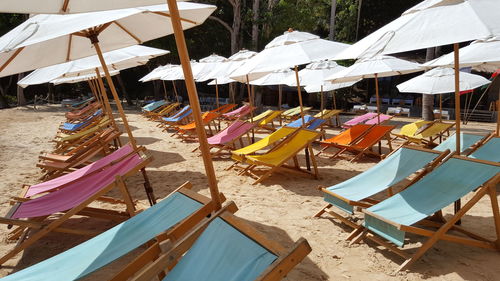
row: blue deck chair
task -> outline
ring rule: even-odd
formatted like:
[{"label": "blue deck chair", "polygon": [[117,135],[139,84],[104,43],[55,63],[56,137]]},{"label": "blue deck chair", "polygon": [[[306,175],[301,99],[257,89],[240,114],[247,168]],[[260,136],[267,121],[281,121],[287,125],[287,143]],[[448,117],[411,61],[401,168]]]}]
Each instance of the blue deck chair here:
[{"label": "blue deck chair", "polygon": [[[297,120],[293,121],[288,124],[284,125],[287,127],[294,128],[298,128],[302,126],[303,125],[302,118],[298,118]],[[304,115],[304,120],[306,125],[308,125],[316,119],[313,116],[309,115]],[[280,126],[278,129],[281,128]]]},{"label": "blue deck chair", "polygon": [[321,126],[326,122],[326,120],[317,118],[318,119],[316,119],[310,123],[307,127],[307,129],[311,130],[315,130]]},{"label": "blue deck chair", "polygon": [[[416,181],[422,177],[445,157],[449,152],[449,150],[441,153],[434,151],[420,148],[403,146],[399,149],[377,164],[366,171],[354,177],[333,186],[326,188],[322,188],[324,200],[329,204],[314,216],[318,217],[327,212],[332,214],[343,222],[356,229],[357,224],[330,209],[333,206],[349,214],[354,214],[354,207],[368,207],[374,203],[369,199],[376,194],[390,189],[391,187],[412,175],[418,173],[412,181]],[[419,173],[420,169],[424,169]]]},{"label": "blue deck chair", "polygon": [[[461,133],[460,136],[461,153],[468,149],[475,144],[485,138],[485,136],[481,135],[471,134],[465,133]],[[456,150],[456,136],[457,135],[453,134],[440,144],[433,149],[439,151],[444,151],[448,148],[451,152]]]},{"label": "blue deck chair", "polygon": [[472,158],[484,160],[496,162],[500,162],[500,137],[493,137],[468,156]]},{"label": "blue deck chair", "polygon": [[122,223],[87,241],[64,252],[39,263],[0,279],[5,281],[20,280],[26,281],[45,280],[60,281],[76,280],[84,277],[127,254],[164,232],[174,227],[181,222],[194,226],[199,220],[212,212],[212,206],[209,199],[188,189],[191,185],[186,183],[162,201]]},{"label": "blue deck chair", "polygon": [[75,131],[83,128],[90,124],[95,118],[101,115],[102,115],[102,110],[100,109],[98,110],[90,116],[86,118],[82,121],[77,123],[72,123],[66,122],[59,128],[66,131]]},{"label": "blue deck chair", "polygon": [[91,97],[82,101],[71,104],[71,107],[76,108],[87,103],[89,103],[95,100],[95,97]]},{"label": "blue deck chair", "polygon": [[269,240],[255,230],[248,223],[226,211],[213,216],[210,220],[194,229],[190,234],[174,245],[170,251],[162,254],[144,271],[137,278],[141,280],[149,280],[161,273],[165,269],[175,265],[167,274],[163,281],[190,281],[194,280],[215,281],[228,280],[241,281],[266,280],[280,280],[312,250],[306,240],[301,238],[290,251],[286,251],[277,243]]},{"label": "blue deck chair", "polygon": [[163,120],[167,122],[178,122],[192,113],[192,110],[191,110],[189,105],[187,105],[171,117],[163,117]]},{"label": "blue deck chair", "polygon": [[[364,227],[373,233],[393,243],[401,248],[405,241],[405,233],[408,232],[431,237],[411,256],[394,247],[388,248],[403,256],[408,257],[398,270],[404,270],[410,266],[440,239],[448,240],[458,243],[486,248],[499,249],[495,240],[487,239],[475,234],[468,237],[452,235],[449,231],[454,225],[469,210],[484,196],[490,194],[495,194],[491,201],[493,209],[498,208],[498,203],[496,199],[496,185],[500,180],[500,163],[471,159],[464,157],[454,156],[442,164],[427,175],[403,191],[363,211],[365,214]],[[440,227],[436,232],[418,227],[417,223],[438,212],[476,189],[478,189],[467,203],[452,218],[447,218],[446,222],[440,223],[433,221],[428,223]],[[500,215],[494,211],[496,234],[500,233]],[[385,242],[377,239],[372,239],[376,243],[389,245]],[[354,240],[367,236],[367,232],[364,232]],[[362,227],[354,232],[362,231]]]},{"label": "blue deck chair", "polygon": [[142,107],[142,110],[147,112],[152,111],[168,103],[166,102],[168,101],[162,100],[158,101],[156,101],[148,104]]}]

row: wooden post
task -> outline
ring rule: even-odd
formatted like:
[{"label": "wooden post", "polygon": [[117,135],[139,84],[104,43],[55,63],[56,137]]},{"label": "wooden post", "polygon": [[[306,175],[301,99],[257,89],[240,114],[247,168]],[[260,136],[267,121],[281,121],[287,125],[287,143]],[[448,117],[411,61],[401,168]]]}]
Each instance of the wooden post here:
[{"label": "wooden post", "polygon": [[164,96],[166,102],[168,98],[167,93],[165,82],[163,79],[162,81],[164,92]]},{"label": "wooden post", "polygon": [[[251,92],[251,86],[250,88],[249,78],[247,74],[246,76],[247,88],[248,96],[250,107],[253,107],[253,98]],[[251,142],[254,143],[255,139],[255,131],[256,130],[252,129],[252,135]],[[253,115],[253,109],[250,113],[250,120],[252,120],[254,116]]]},{"label": "wooden post", "polygon": [[220,105],[219,104],[219,95],[218,84],[217,79],[215,79],[216,93],[216,106],[218,109]]},{"label": "wooden post", "polygon": [[172,79],[172,83],[174,91],[176,98],[177,103],[181,103],[179,101],[179,98],[177,90],[175,83],[174,79],[173,81]]},{"label": "wooden post", "polygon": [[322,84],[320,90],[321,106],[320,110],[321,112],[321,117],[323,117],[324,103],[324,99],[323,86]]},{"label": "wooden post", "polygon": [[379,90],[378,79],[378,75],[376,72],[375,76],[376,94],[377,113],[377,121],[379,125],[380,123],[380,107]]},{"label": "wooden post", "polygon": [[334,109],[337,109],[336,100],[335,91],[332,91],[333,97],[333,103]]},{"label": "wooden post", "polygon": [[442,121],[442,94],[439,95],[439,99],[440,115],[440,121]]},{"label": "wooden post", "polygon": [[104,101],[104,107],[112,123],[114,128],[118,130],[118,128],[114,119],[111,106],[110,106],[106,91],[98,68],[96,68],[95,67],[97,88],[101,95]]},{"label": "wooden post", "polygon": [[300,84],[298,71],[298,67],[296,65],[294,68],[295,72],[297,87],[298,95],[299,97],[300,113],[302,121],[302,127],[305,127],[305,122],[303,108],[303,104],[302,100]]},{"label": "wooden post", "polygon": [[496,103],[497,119],[496,137],[500,136],[500,90],[499,92],[498,99]]},{"label": "wooden post", "polygon": [[460,146],[461,148],[460,139],[460,103],[459,74],[459,44],[455,42],[454,47],[454,58],[455,80],[455,112],[456,142],[456,146],[455,153],[460,156]]},{"label": "wooden post", "polygon": [[215,210],[221,209],[221,200],[214,169],[213,163],[211,157],[206,135],[204,128],[199,101],[191,67],[190,60],[180,19],[179,13],[176,0],[167,0],[176,43],[185,79],[186,86],[192,111],[196,126],[200,148],[208,179],[209,187]]},{"label": "wooden post", "polygon": [[282,85],[280,85],[282,84],[278,85],[278,110],[281,110],[282,100]]},{"label": "wooden post", "polygon": [[106,81],[107,81],[112,94],[115,101],[121,118],[130,141],[133,147],[136,148],[137,146],[136,140],[134,138],[131,130],[129,126],[128,121],[125,114],[121,103],[115,87],[102,53],[99,43],[97,34],[90,34],[89,38],[94,46],[99,59],[106,77]]}]

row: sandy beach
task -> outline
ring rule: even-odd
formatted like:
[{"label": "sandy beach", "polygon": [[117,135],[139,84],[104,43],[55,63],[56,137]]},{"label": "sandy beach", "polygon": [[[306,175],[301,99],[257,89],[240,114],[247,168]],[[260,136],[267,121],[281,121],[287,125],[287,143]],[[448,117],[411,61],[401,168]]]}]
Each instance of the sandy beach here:
[{"label": "sandy beach", "polygon": [[[276,174],[258,185],[252,185],[253,179],[247,176],[238,176],[234,170],[224,170],[233,163],[227,158],[214,160],[220,191],[237,204],[239,211],[235,214],[245,219],[263,233],[287,247],[302,236],[308,240],[314,251],[287,276],[286,280],[423,280],[500,280],[500,254],[495,251],[464,246],[447,242],[439,242],[430,250],[407,272],[393,274],[402,261],[400,257],[371,243],[363,243],[350,246],[345,240],[351,229],[326,214],[319,218],[312,218],[325,204],[318,186],[330,186],[351,178],[377,163],[375,159],[365,158],[353,164],[346,160],[332,160],[318,157],[320,180],[288,174]],[[41,174],[36,165],[39,153],[51,151],[53,145],[52,140],[60,123],[64,121],[64,110],[58,106],[42,106],[36,111],[31,107],[24,107],[0,110],[0,213],[5,216],[10,207],[10,197],[18,195],[23,184],[36,184]],[[128,110],[127,115],[138,143],[145,146],[155,159],[147,170],[157,198],[162,199],[185,181],[191,181],[196,191],[209,196],[203,164],[198,152],[191,152],[198,144],[182,142],[157,128],[155,123],[147,120],[138,111]],[[89,238],[67,234],[52,233],[9,261],[0,270],[0,276],[5,276],[11,272],[20,270],[66,250]],[[491,238],[495,237],[494,227],[489,199],[485,196],[462,221],[463,226]],[[146,209],[148,205],[142,184],[142,177],[138,175],[127,180],[127,185],[134,199],[138,200],[138,206]],[[74,218],[64,226],[78,225],[93,230],[103,231],[113,226],[112,222],[85,218]],[[136,253],[131,254],[97,272],[84,280],[105,280],[129,261]],[[462,128],[467,132],[489,133],[494,129],[495,124],[470,122]],[[3,255],[15,246],[15,241],[7,241],[8,229],[4,224],[0,229],[0,254]],[[424,239],[408,234],[412,242],[406,246],[407,250],[419,245]],[[399,126],[416,119],[396,118],[390,124]],[[326,135],[331,136],[339,131],[328,129]],[[448,215],[453,211],[451,206],[445,210]],[[120,207],[108,204],[109,209]],[[121,136],[126,143],[126,133]],[[319,145],[313,148],[318,151]],[[94,203],[98,206],[105,203]]]}]

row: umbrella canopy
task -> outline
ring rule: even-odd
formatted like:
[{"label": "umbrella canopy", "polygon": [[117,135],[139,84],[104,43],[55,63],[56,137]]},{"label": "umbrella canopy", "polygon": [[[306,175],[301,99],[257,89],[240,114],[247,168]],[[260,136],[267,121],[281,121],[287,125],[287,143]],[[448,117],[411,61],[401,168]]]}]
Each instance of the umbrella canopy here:
[{"label": "umbrella canopy", "polygon": [[[95,73],[93,74],[88,74],[77,76],[68,77],[64,77],[56,79],[50,81],[51,84],[57,85],[69,83],[77,83],[90,80],[97,79],[97,75]],[[118,70],[113,70],[108,73],[112,76],[118,75],[121,72]],[[100,74],[101,77],[105,75],[102,71]]]},{"label": "umbrella canopy", "polygon": [[262,86],[281,85],[286,85],[286,81],[291,78],[295,78],[295,74],[293,70],[286,68],[288,69],[283,69],[274,71],[269,73],[270,74],[265,75],[258,79],[250,81],[251,86],[252,85]]},{"label": "umbrella canopy", "polygon": [[[0,38],[0,77],[14,74],[90,56],[96,54],[96,49],[90,44],[89,39],[99,42],[102,51],[106,52],[138,44],[150,40],[165,36],[174,33],[171,24],[166,24],[170,19],[166,5],[152,6],[109,11],[68,15],[37,15],[32,17]],[[179,6],[183,28],[187,29],[203,23],[210,14],[215,10],[216,6],[183,2]]]},{"label": "umbrella canopy", "polygon": [[230,75],[230,78],[242,82],[246,82],[247,74],[250,81],[257,79],[273,71],[281,69],[287,68],[333,57],[345,49],[350,45],[332,41],[320,39],[319,36],[304,32],[294,31],[288,31],[276,38],[266,45],[265,49],[250,59],[245,64]]},{"label": "umbrella canopy", "polygon": [[387,54],[396,53],[468,41],[500,35],[500,18],[497,13],[500,9],[500,1],[494,0],[427,0],[406,11],[402,16],[369,35],[338,55],[333,59],[351,59],[360,58],[377,54]]},{"label": "umbrella canopy", "polygon": [[[325,61],[314,62],[308,65],[303,69],[299,71],[299,79],[300,85],[305,86],[324,86],[331,83],[325,81],[326,78],[346,68],[337,64],[336,62],[328,60],[323,60]],[[297,82],[295,77],[290,77],[284,81],[283,80],[284,84],[291,86],[297,86]]]},{"label": "umbrella canopy", "polygon": [[335,73],[325,78],[325,80],[333,82],[345,82],[367,78],[386,77],[411,73],[421,71],[423,70],[420,64],[400,59],[390,56],[379,55],[374,57],[359,60],[351,66]]},{"label": "umbrella canopy", "polygon": [[229,78],[229,75],[244,64],[246,61],[258,53],[251,51],[243,49],[229,57],[227,60],[220,63],[216,65],[214,69],[211,72],[204,76],[205,80],[212,79],[217,79],[209,83],[209,85],[215,85],[216,81],[219,84],[225,84],[233,82],[237,82],[234,80]]},{"label": "umbrella canopy", "polygon": [[355,80],[355,81],[336,83],[326,83],[322,85],[309,85],[304,87],[304,90],[309,93],[319,93],[323,91],[325,92],[337,90],[338,89],[350,87],[360,81],[361,80]]},{"label": "umbrella canopy", "polygon": [[[460,49],[459,52],[459,61],[461,67],[472,67],[476,70],[486,72],[495,72],[500,66],[500,36],[490,38],[481,40],[476,40],[469,45]],[[450,53],[428,62],[422,65],[425,67],[429,67],[431,68],[439,66],[453,66],[454,62],[454,57],[453,53]]]},{"label": "umbrella canopy", "polygon": [[199,63],[194,66],[193,67],[193,74],[197,82],[203,82],[208,80],[212,78],[208,75],[218,66],[223,62],[227,61],[227,58],[214,54],[199,60]]},{"label": "umbrella canopy", "polygon": [[[184,74],[181,66],[179,65],[172,65],[172,67],[163,70],[160,74],[160,79],[163,80],[167,81],[184,80]],[[199,63],[194,60],[191,60],[191,67],[194,68]]]},{"label": "umbrella canopy", "polygon": [[159,80],[163,74],[163,72],[167,71],[172,68],[179,67],[181,67],[179,65],[171,64],[166,64],[168,65],[159,66],[149,73],[143,77],[138,80],[141,82],[147,82],[155,80]]},{"label": "umbrella canopy", "polygon": [[[430,94],[438,94],[451,93],[455,91],[454,70],[451,68],[436,68],[396,86],[400,92]],[[492,82],[481,76],[464,72],[460,72],[460,91],[472,90]]]},{"label": "umbrella canopy", "polygon": [[58,14],[81,13],[127,8],[131,8],[141,6],[161,4],[166,2],[162,0],[127,0],[113,1],[91,0],[52,0],[48,1],[32,0],[2,0],[0,3],[0,11],[7,13],[38,14]]},{"label": "umbrella canopy", "polygon": [[[95,69],[98,68],[100,72],[103,72],[101,64],[97,55],[65,63],[41,68],[36,70],[18,82],[18,86],[25,87],[32,85],[46,83],[61,78],[75,76],[80,76],[88,74],[95,77]],[[112,70],[121,70],[145,64],[149,59],[170,53],[168,51],[144,46],[136,45],[108,52],[103,54],[105,60],[109,69]]]}]

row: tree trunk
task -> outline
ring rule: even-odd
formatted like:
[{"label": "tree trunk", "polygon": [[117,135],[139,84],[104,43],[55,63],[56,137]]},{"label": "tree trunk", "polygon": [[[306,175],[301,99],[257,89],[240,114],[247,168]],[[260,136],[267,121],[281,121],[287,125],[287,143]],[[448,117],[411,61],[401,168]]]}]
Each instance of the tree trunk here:
[{"label": "tree trunk", "polygon": [[10,106],[8,102],[8,100],[5,95],[5,91],[4,87],[0,86],[0,109],[5,108],[9,108]]},{"label": "tree trunk", "polygon": [[358,41],[359,31],[360,22],[361,16],[362,4],[363,0],[358,0],[357,16],[356,31],[356,36],[355,41]]},{"label": "tree trunk", "polygon": [[50,103],[54,103],[55,101],[55,97],[54,84],[50,83],[47,83],[48,87],[48,102]]},{"label": "tree trunk", "polygon": [[[434,95],[426,95],[424,94],[422,98],[422,118],[427,121],[433,121],[434,119],[434,115],[433,111],[434,107]],[[441,48],[428,48],[426,51],[426,61],[429,61],[435,59],[441,51]]]},{"label": "tree trunk", "polygon": [[328,38],[333,41],[335,37],[335,20],[336,14],[337,0],[331,0],[331,9],[330,20],[329,33]]},{"label": "tree trunk", "polygon": [[258,22],[259,18],[260,0],[253,0],[253,4],[252,9],[253,13],[252,24],[252,45],[254,49],[254,50],[258,50],[259,29],[259,25]]},{"label": "tree trunk", "polygon": [[132,106],[134,105],[133,102],[130,97],[121,77],[121,74],[117,74],[116,77],[117,80],[122,92],[124,97],[126,100],[128,106]]},{"label": "tree trunk", "polygon": [[232,2],[234,3],[233,8],[233,20],[232,29],[233,31],[231,35],[231,50],[232,54],[238,52],[239,48],[239,41],[241,25],[242,20],[241,15],[241,0],[233,0]]},{"label": "tree trunk", "polygon": [[[24,88],[17,86],[17,104],[18,106],[22,106],[26,105],[26,100],[24,94]],[[19,73],[18,76],[18,81],[19,81],[25,77],[24,73]]]}]

